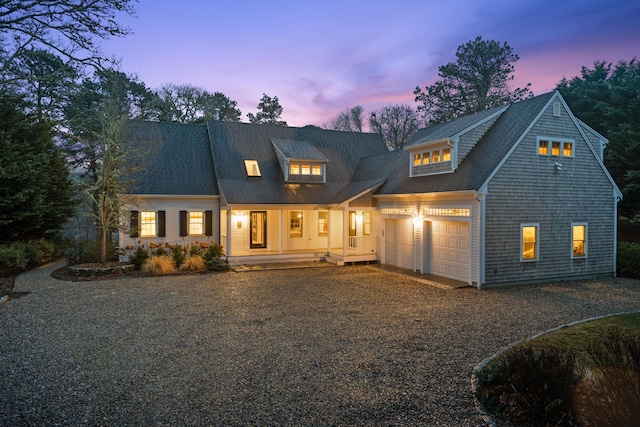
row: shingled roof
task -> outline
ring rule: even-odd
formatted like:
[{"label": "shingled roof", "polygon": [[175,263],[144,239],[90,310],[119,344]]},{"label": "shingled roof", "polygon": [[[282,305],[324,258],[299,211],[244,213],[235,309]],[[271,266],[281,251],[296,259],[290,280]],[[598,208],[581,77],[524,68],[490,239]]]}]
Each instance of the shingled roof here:
[{"label": "shingled roof", "polygon": [[[408,154],[394,158],[389,153],[387,158],[380,158],[376,161],[382,166],[388,161],[395,160],[394,167],[388,173],[386,183],[375,193],[380,194],[407,194],[477,190],[482,186],[516,142],[552,97],[554,93],[548,93],[518,102],[510,105],[464,159],[454,173],[411,177],[409,172],[410,164]],[[450,137],[480,120],[496,112],[496,109],[459,118],[451,122],[435,125],[437,127],[429,132],[429,127],[421,131],[421,135],[412,139],[414,143]]]},{"label": "shingled roof", "polygon": [[164,122],[136,121],[129,122],[127,136],[134,141],[141,154],[140,158],[136,159],[141,171],[134,174],[133,194],[176,195],[218,195],[218,188],[215,176],[212,156],[207,131],[204,125]]},{"label": "shingled roof", "polygon": [[[259,125],[233,122],[209,121],[207,124],[220,192],[228,204],[326,204],[338,193],[351,183],[352,177],[361,158],[388,151],[380,135],[367,133],[357,133],[326,130],[313,127],[296,128],[273,125]],[[290,155],[319,160],[326,160],[326,183],[286,183],[277,156],[276,147],[283,149]],[[243,160],[257,160],[262,176],[247,176]]]}]

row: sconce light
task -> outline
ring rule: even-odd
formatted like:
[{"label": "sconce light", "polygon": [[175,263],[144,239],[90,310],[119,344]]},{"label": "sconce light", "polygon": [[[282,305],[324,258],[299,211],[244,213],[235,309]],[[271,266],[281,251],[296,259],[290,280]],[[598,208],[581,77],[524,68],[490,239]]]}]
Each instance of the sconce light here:
[{"label": "sconce light", "polygon": [[561,170],[562,168],[562,164],[558,162],[555,162],[554,165],[557,170]]},{"label": "sconce light", "polygon": [[414,227],[416,227],[421,226],[424,219],[425,218],[421,215],[416,215],[413,219],[413,223]]}]

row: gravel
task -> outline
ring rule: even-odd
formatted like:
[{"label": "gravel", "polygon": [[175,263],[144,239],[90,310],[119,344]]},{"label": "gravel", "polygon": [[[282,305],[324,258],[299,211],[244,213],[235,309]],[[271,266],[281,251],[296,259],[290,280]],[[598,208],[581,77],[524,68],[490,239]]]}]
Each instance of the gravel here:
[{"label": "gravel", "polygon": [[11,299],[0,307],[0,425],[227,425],[295,426],[302,425],[388,425],[473,426],[484,425],[469,390],[472,367],[501,348],[549,328],[599,315],[640,310],[640,280],[612,279],[500,288],[479,291],[471,288],[442,289],[369,266],[334,267],[185,276],[137,278],[73,283],[52,279],[48,274],[60,265],[52,264],[19,276]]}]

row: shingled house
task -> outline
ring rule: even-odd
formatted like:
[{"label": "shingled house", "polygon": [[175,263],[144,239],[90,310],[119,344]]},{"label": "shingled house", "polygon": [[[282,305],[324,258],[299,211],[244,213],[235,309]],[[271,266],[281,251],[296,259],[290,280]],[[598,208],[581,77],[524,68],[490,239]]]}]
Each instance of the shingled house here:
[{"label": "shingled house", "polygon": [[121,233],[120,247],[141,242],[220,241],[232,264],[321,259],[338,264],[363,261],[375,261],[463,282],[476,287],[615,274],[617,205],[622,195],[601,161],[607,140],[575,117],[557,91],[425,128],[418,132],[404,150],[389,152],[379,135],[322,130],[314,127],[297,128],[214,121],[202,125],[144,122],[132,123],[133,139],[153,142],[158,147],[138,181],[136,206],[131,215],[131,234]]}]

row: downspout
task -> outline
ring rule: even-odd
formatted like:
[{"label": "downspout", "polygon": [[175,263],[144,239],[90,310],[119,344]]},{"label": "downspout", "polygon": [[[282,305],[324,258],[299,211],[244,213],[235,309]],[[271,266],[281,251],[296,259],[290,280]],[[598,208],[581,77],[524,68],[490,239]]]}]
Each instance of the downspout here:
[{"label": "downspout", "polygon": [[485,256],[485,224],[485,214],[486,216],[485,207],[484,196],[486,192],[476,191],[474,197],[478,201],[479,205],[479,211],[480,221],[478,237],[479,239],[479,269],[478,274],[479,274],[477,287],[480,291],[485,280],[485,265],[486,261]]},{"label": "downspout", "polygon": [[618,225],[617,210],[618,202],[622,199],[616,194],[614,189],[614,236],[613,243],[614,241],[613,254],[613,277],[617,277],[617,241]]}]

